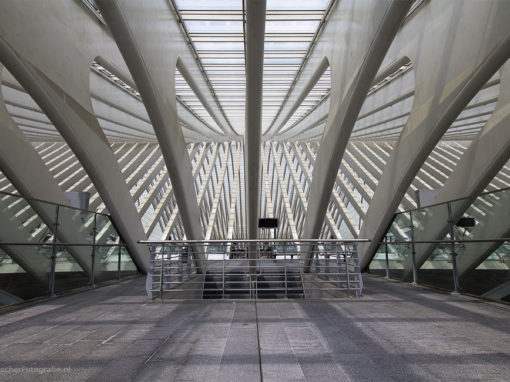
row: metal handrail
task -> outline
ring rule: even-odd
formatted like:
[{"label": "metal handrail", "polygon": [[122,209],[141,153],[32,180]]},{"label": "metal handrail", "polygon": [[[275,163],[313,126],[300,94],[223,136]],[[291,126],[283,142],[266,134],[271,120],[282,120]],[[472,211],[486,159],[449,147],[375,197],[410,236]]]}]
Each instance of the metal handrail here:
[{"label": "metal handrail", "polygon": [[113,244],[87,243],[68,243],[36,242],[31,243],[23,242],[0,242],[0,246],[46,246],[69,247],[73,247],[82,246],[89,247],[93,246],[98,247],[126,247],[126,244],[122,243]]},{"label": "metal handrail", "polygon": [[188,244],[201,243],[206,244],[227,243],[273,243],[271,242],[282,243],[335,243],[340,245],[343,243],[366,243],[372,241],[369,239],[300,239],[296,240],[292,239],[233,239],[229,240],[162,240],[158,241],[142,240],[138,241],[139,244],[155,245],[160,244]]},{"label": "metal handrail", "polygon": [[[360,296],[362,288],[362,280],[357,258],[356,243],[370,241],[366,239],[326,240],[314,239],[307,240],[265,239],[263,240],[192,240],[187,241],[171,240],[138,242],[148,245],[151,251],[150,270],[148,277],[147,290],[149,296],[188,298],[292,298],[349,297],[353,295]],[[305,265],[298,257],[308,252],[313,259]],[[198,262],[190,260],[194,252],[200,252],[202,257]]]},{"label": "metal handrail", "polygon": [[384,244],[393,245],[401,245],[414,243],[417,244],[440,244],[463,243],[476,243],[499,242],[505,242],[509,241],[510,243],[510,238],[495,238],[491,239],[456,239],[452,240],[448,239],[446,240],[421,240],[399,241],[390,241],[386,242],[386,241],[379,242],[380,245],[386,245]]}]

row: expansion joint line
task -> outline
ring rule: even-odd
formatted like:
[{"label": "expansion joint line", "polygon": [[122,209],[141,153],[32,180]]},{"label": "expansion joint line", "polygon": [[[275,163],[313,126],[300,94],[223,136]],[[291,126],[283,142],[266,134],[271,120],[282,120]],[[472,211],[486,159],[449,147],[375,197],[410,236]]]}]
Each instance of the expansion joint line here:
[{"label": "expansion joint line", "polygon": [[262,368],[261,351],[260,338],[259,325],[258,312],[257,303],[257,299],[254,300],[255,312],[256,329],[257,337],[257,341],[258,359],[259,369],[260,381],[263,382],[263,373]]}]

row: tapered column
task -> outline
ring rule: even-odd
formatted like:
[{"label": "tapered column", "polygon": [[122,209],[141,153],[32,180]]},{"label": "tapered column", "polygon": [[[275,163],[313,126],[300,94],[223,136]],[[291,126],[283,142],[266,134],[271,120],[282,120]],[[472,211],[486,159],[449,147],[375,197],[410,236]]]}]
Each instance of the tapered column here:
[{"label": "tapered column", "polygon": [[56,84],[20,56],[8,43],[4,38],[0,36],[0,59],[18,81],[39,105],[79,159],[107,207],[116,226],[123,239],[126,243],[134,261],[141,271],[146,272],[148,268],[149,256],[148,249],[144,246],[136,244],[138,240],[145,240],[146,236],[142,226],[131,196],[112,150],[96,117],[83,107]]},{"label": "tapered column", "polygon": [[[313,171],[313,176],[303,238],[318,238],[320,233],[340,165],[351,133],[370,86],[412,2],[408,1],[391,1],[381,18],[378,27],[372,31],[372,25],[363,26],[364,38],[371,41],[363,55],[361,65],[355,68],[350,68],[353,72],[352,82],[348,86],[347,92],[341,97],[336,96],[331,102],[330,111],[321,143],[320,148]],[[310,253],[304,255],[308,261]]]},{"label": "tapered column", "polygon": [[251,0],[246,3],[246,106],[244,158],[246,203],[247,203],[247,229],[248,239],[256,239],[258,235],[258,222],[260,191],[260,176],[261,168],[260,164],[261,142],[262,87],[263,79],[263,66],[266,0]]},{"label": "tapered column", "polygon": [[[200,214],[197,202],[197,196],[194,189],[191,164],[186,148],[176,109],[176,103],[174,77],[177,58],[172,62],[163,63],[170,57],[162,57],[166,50],[158,48],[148,41],[154,39],[153,30],[148,30],[146,25],[133,20],[137,11],[137,4],[131,3],[121,3],[117,1],[97,1],[98,5],[109,26],[140,93],[157,136],[170,178],[186,235],[188,239],[199,240],[204,238],[199,218]],[[161,40],[161,44],[171,53],[172,47],[164,44],[167,41]],[[167,28],[174,28],[173,22],[168,21]]]}]

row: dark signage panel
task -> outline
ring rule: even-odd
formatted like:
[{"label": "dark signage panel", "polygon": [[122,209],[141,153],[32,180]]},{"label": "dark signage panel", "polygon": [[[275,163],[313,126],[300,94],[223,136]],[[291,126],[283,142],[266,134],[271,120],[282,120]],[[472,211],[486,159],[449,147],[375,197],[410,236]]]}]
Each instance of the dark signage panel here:
[{"label": "dark signage panel", "polygon": [[259,218],[258,223],[258,228],[267,228],[271,229],[278,228],[278,219],[276,218]]},{"label": "dark signage panel", "polygon": [[465,228],[470,227],[474,227],[475,225],[475,219],[471,217],[464,217],[460,219],[459,220],[456,225],[459,227],[463,227]]}]

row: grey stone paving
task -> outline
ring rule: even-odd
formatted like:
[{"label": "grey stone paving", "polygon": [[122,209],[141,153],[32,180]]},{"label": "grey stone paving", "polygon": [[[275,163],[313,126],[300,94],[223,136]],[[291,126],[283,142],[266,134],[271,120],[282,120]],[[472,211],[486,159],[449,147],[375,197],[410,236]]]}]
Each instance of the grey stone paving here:
[{"label": "grey stone paving", "polygon": [[382,279],[365,277],[365,294],[360,300],[340,301],[237,301],[150,301],[143,294],[144,282],[142,278],[38,304],[0,316],[0,379],[18,381],[303,381],[510,381],[510,308],[463,297],[457,297]]}]

